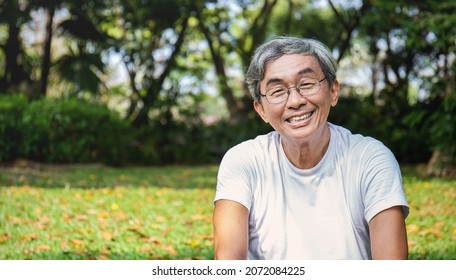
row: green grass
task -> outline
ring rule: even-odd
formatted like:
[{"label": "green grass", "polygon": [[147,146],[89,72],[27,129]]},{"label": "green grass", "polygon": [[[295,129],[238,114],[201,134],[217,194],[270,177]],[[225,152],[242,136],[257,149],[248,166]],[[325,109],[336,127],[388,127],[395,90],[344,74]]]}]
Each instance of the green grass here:
[{"label": "green grass", "polygon": [[[108,168],[94,165],[62,168],[8,169],[0,170],[0,259],[213,259],[212,219],[213,199],[216,180],[217,166]],[[404,183],[411,210],[407,223],[410,259],[456,259],[455,181],[446,179],[428,179],[417,176],[415,170],[409,169],[404,172]]]}]

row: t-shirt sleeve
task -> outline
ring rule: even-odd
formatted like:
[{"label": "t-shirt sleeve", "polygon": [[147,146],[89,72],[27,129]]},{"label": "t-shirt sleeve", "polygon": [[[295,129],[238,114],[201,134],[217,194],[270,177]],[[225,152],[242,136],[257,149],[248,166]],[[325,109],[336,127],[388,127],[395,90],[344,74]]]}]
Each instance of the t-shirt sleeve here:
[{"label": "t-shirt sleeve", "polygon": [[397,161],[391,151],[379,141],[372,141],[366,148],[363,161],[364,169],[362,181],[362,191],[365,207],[365,218],[368,223],[376,214],[382,211],[395,206],[403,206],[404,218],[408,216],[409,212],[409,208],[404,191],[400,169]]},{"label": "t-shirt sleeve", "polygon": [[223,158],[218,171],[216,191],[214,201],[214,203],[219,200],[224,199],[235,201],[243,205],[250,211],[252,201],[251,180],[251,173],[249,163],[249,155],[244,143],[244,145],[239,145],[232,148],[227,152]]}]

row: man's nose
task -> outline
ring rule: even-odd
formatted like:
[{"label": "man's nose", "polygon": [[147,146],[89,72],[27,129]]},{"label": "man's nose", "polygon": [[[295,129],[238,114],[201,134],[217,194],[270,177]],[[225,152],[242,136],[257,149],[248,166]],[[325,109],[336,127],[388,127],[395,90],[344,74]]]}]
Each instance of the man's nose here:
[{"label": "man's nose", "polygon": [[297,86],[293,86],[288,89],[288,97],[287,104],[289,107],[298,108],[302,105],[307,103],[307,99],[300,94],[296,87]]}]

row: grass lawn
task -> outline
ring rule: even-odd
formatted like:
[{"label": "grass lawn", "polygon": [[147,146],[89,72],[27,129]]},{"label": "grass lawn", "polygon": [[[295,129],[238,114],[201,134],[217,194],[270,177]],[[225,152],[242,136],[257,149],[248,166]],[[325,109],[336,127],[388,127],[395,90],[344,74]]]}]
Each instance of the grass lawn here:
[{"label": "grass lawn", "polygon": [[[111,168],[95,165],[71,167],[25,167],[0,170],[0,259],[213,259],[212,220],[212,202],[216,180],[217,166]],[[456,181],[445,179],[429,179],[418,177],[413,169],[406,169],[404,173],[405,188],[412,212],[407,220],[410,259],[456,259],[456,219],[455,215]]]}]

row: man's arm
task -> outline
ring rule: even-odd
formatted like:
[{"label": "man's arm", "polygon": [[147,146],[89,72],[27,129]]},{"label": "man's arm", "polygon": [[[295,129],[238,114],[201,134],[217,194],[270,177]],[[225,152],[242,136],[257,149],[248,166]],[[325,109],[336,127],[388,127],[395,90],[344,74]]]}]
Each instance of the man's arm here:
[{"label": "man's arm", "polygon": [[408,250],[407,237],[402,206],[396,206],[382,211],[373,217],[369,223],[369,228],[371,243],[372,259],[408,259]]},{"label": "man's arm", "polygon": [[240,203],[229,200],[218,200],[215,204],[213,219],[214,229],[214,255],[215,259],[247,259],[248,243],[248,221],[249,213],[247,208]]}]

